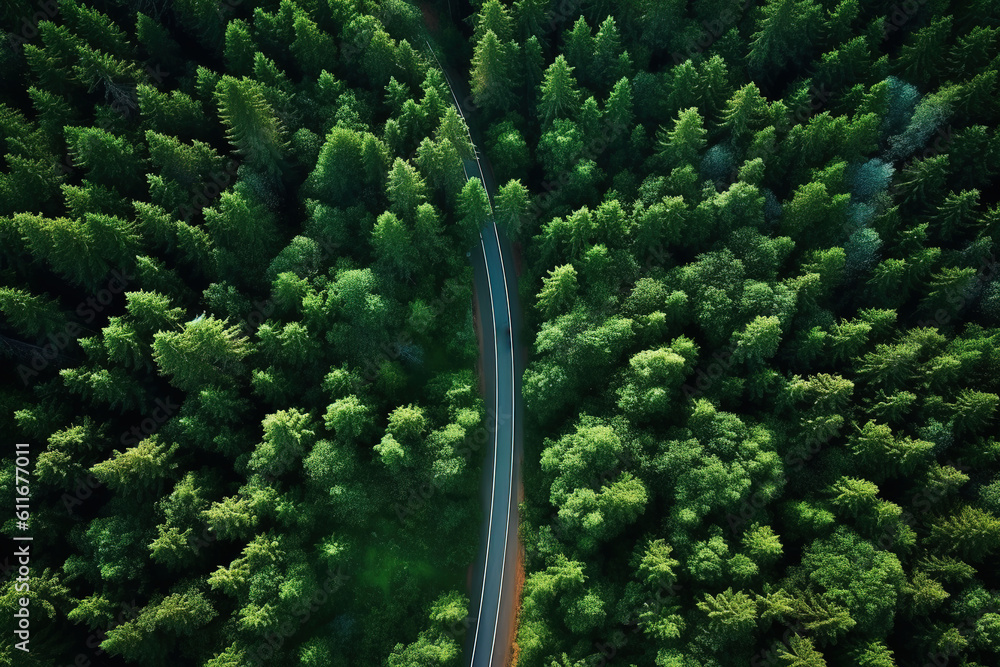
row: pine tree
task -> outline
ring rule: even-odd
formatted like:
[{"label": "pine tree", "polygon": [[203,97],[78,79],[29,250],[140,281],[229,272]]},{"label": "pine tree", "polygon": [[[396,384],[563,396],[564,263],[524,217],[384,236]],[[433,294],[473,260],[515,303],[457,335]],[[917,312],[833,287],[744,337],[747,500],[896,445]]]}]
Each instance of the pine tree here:
[{"label": "pine tree", "polygon": [[386,186],[391,211],[404,220],[413,220],[416,208],[426,201],[428,192],[424,180],[413,166],[397,157],[390,171]]},{"label": "pine tree", "polygon": [[262,422],[264,433],[263,439],[256,447],[248,462],[248,466],[257,473],[266,475],[279,476],[298,466],[298,460],[308,453],[316,439],[316,426],[311,415],[292,408],[267,415]]},{"label": "pine tree", "polygon": [[724,120],[723,125],[730,133],[731,141],[737,146],[744,146],[754,134],[771,122],[770,110],[755,84],[751,83],[738,90],[728,102],[723,115]]},{"label": "pine tree", "polygon": [[141,117],[145,128],[150,129],[165,135],[188,139],[206,139],[209,135],[204,119],[205,113],[201,102],[193,98],[183,91],[175,90],[168,93],[163,93],[148,85],[140,84],[136,89]]},{"label": "pine tree", "polygon": [[383,188],[386,174],[390,165],[388,148],[382,141],[369,133],[362,134],[340,126],[333,128],[326,137],[314,170],[307,179],[305,186],[311,195],[320,198],[325,203],[335,206],[347,205],[356,202],[359,195],[369,204],[374,203],[374,187]]},{"label": "pine tree", "polygon": [[551,125],[557,117],[574,117],[580,104],[576,81],[573,75],[573,69],[561,54],[546,70],[544,80],[540,88],[540,97],[538,105],[538,109],[543,128]]},{"label": "pine tree", "polygon": [[418,148],[415,161],[421,172],[426,178],[429,186],[434,190],[442,191],[447,202],[454,202],[464,183],[463,163],[458,151],[449,140],[433,141],[425,137]]},{"label": "pine tree", "polygon": [[517,178],[524,179],[527,175],[527,171],[531,163],[530,151],[524,138],[513,122],[507,120],[493,124],[488,133],[487,150],[491,157],[493,169],[497,179],[501,182]]},{"label": "pine tree", "polygon": [[324,417],[325,426],[334,433],[339,441],[350,444],[358,442],[370,432],[374,425],[371,413],[371,408],[365,404],[354,394],[330,403]]},{"label": "pine tree", "polygon": [[429,134],[430,125],[422,107],[411,99],[406,99],[399,118],[391,118],[386,122],[385,133],[386,142],[393,153],[399,155],[411,154],[417,147],[420,141]]},{"label": "pine tree", "polygon": [[333,70],[333,65],[336,61],[337,47],[333,38],[325,32],[312,20],[306,11],[297,8],[295,15],[293,26],[295,37],[289,47],[296,59],[304,74],[311,77],[318,77],[323,70]]},{"label": "pine tree", "polygon": [[585,83],[591,82],[593,74],[592,69],[592,62],[595,50],[593,37],[591,29],[584,17],[580,16],[574,24],[572,29],[566,32],[564,38],[565,43],[562,52],[565,56],[567,62],[573,70],[585,73]]},{"label": "pine tree", "polygon": [[945,187],[946,175],[950,160],[949,155],[945,154],[912,161],[903,171],[898,182],[900,201],[911,210],[918,210],[929,207],[942,194]]},{"label": "pine tree", "polygon": [[965,305],[977,281],[977,269],[970,267],[961,268],[943,267],[940,271],[933,273],[926,288],[926,295],[921,301],[921,308],[932,317],[938,316],[938,313],[946,313],[949,318]]},{"label": "pine tree", "polygon": [[458,197],[458,205],[459,221],[456,231],[461,247],[469,247],[475,242],[479,235],[481,227],[487,222],[492,214],[492,209],[487,192],[478,178],[471,178],[466,183]]},{"label": "pine tree", "polygon": [[196,0],[177,0],[175,11],[180,22],[189,34],[200,42],[207,49],[212,51],[222,42],[226,25],[225,14],[218,11],[218,7]]},{"label": "pine tree", "polygon": [[48,332],[53,332],[65,325],[65,320],[58,303],[47,296],[37,295],[23,289],[6,287],[0,287],[0,310],[3,314],[7,322],[23,335],[34,338]]},{"label": "pine tree", "polygon": [[703,612],[708,618],[708,623],[714,635],[724,642],[733,643],[747,640],[752,630],[756,627],[757,615],[756,605],[751,597],[741,591],[734,592],[732,587],[715,596],[706,593],[704,599],[697,603],[697,608]]},{"label": "pine tree", "polygon": [[459,156],[463,159],[472,159],[474,155],[474,150],[469,136],[469,132],[464,120],[459,115],[454,105],[449,105],[446,110],[435,133],[435,138],[439,141],[447,139],[458,150]]},{"label": "pine tree", "polygon": [[634,126],[634,116],[631,84],[629,79],[623,77],[616,82],[604,106],[604,116],[615,132],[625,132]]},{"label": "pine tree", "polygon": [[945,47],[952,27],[952,16],[943,16],[937,18],[928,26],[916,30],[902,47],[899,57],[895,60],[895,67],[901,78],[922,88],[930,87],[936,83],[945,63],[941,55],[946,51]]},{"label": "pine tree", "polygon": [[772,76],[786,67],[789,63],[806,62],[805,56],[819,36],[818,32],[821,24],[822,8],[812,0],[769,0],[761,10],[761,17],[757,22],[757,30],[752,36],[748,63],[755,76]]},{"label": "pine tree", "polygon": [[828,10],[824,28],[824,35],[826,44],[842,44],[852,37],[851,24],[855,22],[858,17],[860,10],[858,0],[840,0],[832,10]]},{"label": "pine tree", "polygon": [[213,246],[213,253],[219,269],[223,275],[237,277],[247,284],[260,282],[279,238],[276,216],[264,206],[239,190],[223,192],[216,206],[204,210],[205,224]]},{"label": "pine tree", "polygon": [[692,107],[681,111],[674,123],[673,127],[668,133],[662,129],[658,132],[658,157],[667,170],[688,165],[698,165],[707,142],[706,138],[707,132],[704,128],[704,122],[696,107]]},{"label": "pine tree", "polygon": [[547,277],[543,278],[543,286],[537,297],[537,306],[545,319],[554,319],[556,315],[564,313],[571,308],[575,300],[577,291],[577,273],[572,265],[568,264],[549,270]]},{"label": "pine tree", "polygon": [[926,461],[933,447],[933,443],[921,440],[915,440],[907,436],[897,438],[888,426],[870,420],[848,438],[848,446],[854,453],[869,478],[879,482],[882,478],[910,474],[921,467]]},{"label": "pine tree", "polygon": [[506,7],[496,0],[487,0],[477,12],[473,41],[475,45],[488,34],[491,30],[499,41],[506,43],[512,39],[512,20]]},{"label": "pine tree", "polygon": [[65,97],[37,87],[31,86],[27,91],[38,114],[38,127],[49,140],[50,149],[59,150],[64,126],[77,124],[79,114]]},{"label": "pine tree", "polygon": [[209,385],[230,381],[242,371],[242,361],[250,352],[247,340],[241,336],[238,329],[212,317],[200,317],[185,324],[181,331],[161,331],[154,336],[153,355],[161,375],[169,376],[172,385],[186,391],[199,390]]},{"label": "pine tree", "polygon": [[779,318],[772,316],[759,316],[747,324],[743,332],[735,332],[736,350],[733,357],[738,361],[745,360],[759,365],[776,354],[782,335]]},{"label": "pine tree", "polygon": [[161,134],[149,129],[145,136],[149,148],[150,162],[163,177],[172,179],[186,188],[191,188],[209,179],[214,175],[224,171],[224,160],[211,146],[196,140],[189,145],[172,136]]},{"label": "pine tree", "polygon": [[493,112],[506,110],[512,105],[514,88],[513,73],[511,58],[512,54],[509,43],[503,42],[489,29],[476,45],[472,61],[471,88],[475,104]]},{"label": "pine tree", "polygon": [[75,165],[86,169],[88,177],[101,184],[117,189],[124,194],[136,192],[142,182],[142,176],[146,172],[144,156],[137,148],[126,139],[95,127],[66,127],[66,141]]},{"label": "pine tree", "polygon": [[966,389],[963,389],[959,394],[953,407],[956,430],[961,433],[966,434],[981,432],[993,421],[1000,399],[996,394]]},{"label": "pine tree", "polygon": [[546,0],[514,0],[513,7],[519,34],[522,40],[526,40],[539,37],[547,30],[546,22],[548,10],[548,4]]},{"label": "pine tree", "polygon": [[223,52],[228,72],[236,76],[250,76],[253,72],[255,54],[260,50],[253,38],[249,25],[244,20],[236,19],[227,23],[225,33],[225,44]]},{"label": "pine tree", "polygon": [[143,440],[137,445],[121,452],[116,450],[111,458],[95,465],[91,469],[92,474],[118,493],[140,498],[159,495],[165,482],[173,476],[177,463],[172,461],[178,446],[162,442],[158,436],[154,435]]},{"label": "pine tree", "polygon": [[512,239],[520,240],[527,234],[533,231],[530,227],[530,220],[526,219],[529,205],[529,193],[526,187],[518,180],[512,180],[500,187],[496,197],[496,219],[498,224],[503,226]]},{"label": "pine tree", "polygon": [[14,217],[14,222],[20,234],[25,240],[27,247],[36,258],[45,260],[54,271],[78,285],[90,288],[95,286],[110,268],[104,257],[94,251],[95,241],[92,236],[92,229],[82,221],[63,218],[47,219],[41,216],[25,214],[19,214]]},{"label": "pine tree", "polygon": [[[415,252],[415,241],[411,229],[393,213],[387,212],[378,217],[372,233],[372,247],[376,257],[390,268],[394,274],[406,280],[412,276],[419,264],[419,259]],[[414,217],[412,212],[406,218]]]},{"label": "pine tree", "polygon": [[613,16],[608,16],[600,25],[593,41],[593,71],[591,75],[598,90],[607,90],[617,81],[631,73],[631,59],[627,50],[623,48],[621,36]]},{"label": "pine tree", "polygon": [[934,519],[930,527],[930,534],[924,539],[928,544],[940,552],[949,553],[956,553],[964,559],[975,563],[980,561],[1000,547],[1000,519],[990,513],[968,505],[962,505],[954,515]]},{"label": "pine tree", "polygon": [[[684,23],[685,5],[684,0],[639,0],[636,4],[636,16],[634,20],[638,23],[639,42],[651,50],[670,49],[675,50],[680,40],[675,38],[674,34],[679,26]],[[675,65],[682,56],[674,51],[673,55]]]},{"label": "pine tree", "polygon": [[[967,34],[958,36],[950,50],[947,60],[947,64],[953,76],[953,80],[961,80],[970,78],[981,71],[989,62],[1000,32],[1000,28],[980,26],[973,26]],[[932,30],[925,38],[935,35]]]},{"label": "pine tree", "polygon": [[156,63],[160,64],[167,72],[179,70],[183,65],[180,46],[170,35],[168,30],[159,22],[140,10],[137,14],[135,31],[137,40]]},{"label": "pine tree", "polygon": [[252,79],[237,79],[225,74],[215,87],[215,98],[218,105],[220,118],[227,127],[227,136],[234,147],[256,168],[266,173],[278,176],[285,164],[284,156],[287,146],[284,127],[271,106],[266,100],[261,85]]}]

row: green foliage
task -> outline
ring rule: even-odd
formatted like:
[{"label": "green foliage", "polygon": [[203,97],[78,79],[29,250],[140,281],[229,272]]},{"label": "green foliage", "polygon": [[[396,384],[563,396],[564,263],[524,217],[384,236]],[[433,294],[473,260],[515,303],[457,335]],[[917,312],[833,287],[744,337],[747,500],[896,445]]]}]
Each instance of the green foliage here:
[{"label": "green foliage", "polygon": [[557,118],[571,116],[576,112],[580,101],[576,81],[573,75],[573,69],[562,55],[556,57],[555,61],[546,69],[544,79],[540,87],[540,92],[538,112],[542,122],[542,126],[546,127]]},{"label": "green foliage", "polygon": [[86,169],[88,177],[97,183],[117,188],[124,194],[134,193],[139,186],[141,176],[145,171],[143,154],[127,139],[97,128],[83,127],[67,127],[65,131],[65,140],[75,166]]},{"label": "green foliage", "polygon": [[280,173],[287,145],[284,127],[265,96],[263,87],[257,81],[245,78],[239,79],[224,75],[219,81],[215,89],[215,99],[219,109],[220,118],[227,128],[227,136],[231,143],[248,162],[264,172],[275,174]]},{"label": "green foliage", "polygon": [[512,45],[501,40],[492,29],[487,29],[486,33],[476,44],[470,73],[472,93],[476,104],[490,110],[503,111],[511,106],[514,88],[510,58],[513,50]]},{"label": "green foliage", "polygon": [[779,71],[789,64],[799,62],[811,49],[811,40],[816,37],[821,23],[821,7],[810,0],[769,0],[761,9],[761,13],[756,25],[757,30],[751,38],[748,64],[753,72],[758,75],[765,75],[770,71]]},{"label": "green foliage", "polygon": [[550,270],[548,276],[543,282],[543,289],[537,294],[538,308],[546,318],[550,319],[556,315],[567,312],[572,307],[577,295],[577,270],[571,265],[567,264]]},{"label": "green foliage", "polygon": [[[475,560],[484,415],[473,370],[476,345],[469,252],[493,217],[516,251],[505,264],[522,302],[517,375],[523,379],[523,497],[518,507],[525,579],[517,633],[517,661],[525,667],[560,665],[902,665],[947,660],[970,667],[996,664],[1000,633],[991,565],[1000,544],[996,427],[1000,296],[991,252],[998,238],[997,20],[990,2],[906,4],[800,0],[663,2],[473,2],[462,17],[438,3],[301,0],[92,2],[16,0],[0,7],[7,48],[0,53],[0,351],[9,362],[0,391],[0,424],[33,449],[32,576],[24,593],[8,581],[0,605],[12,615],[22,592],[32,602],[31,664],[70,664],[80,628],[96,635],[108,660],[140,665],[458,665],[467,636],[466,565]],[[486,155],[484,182],[466,177]]]},{"label": "green foliage", "polygon": [[194,391],[210,384],[217,384],[237,375],[242,371],[242,361],[249,352],[246,339],[241,336],[238,328],[212,317],[200,317],[184,324],[182,331],[160,331],[153,338],[153,356],[161,375],[170,376],[172,384],[185,391]]}]

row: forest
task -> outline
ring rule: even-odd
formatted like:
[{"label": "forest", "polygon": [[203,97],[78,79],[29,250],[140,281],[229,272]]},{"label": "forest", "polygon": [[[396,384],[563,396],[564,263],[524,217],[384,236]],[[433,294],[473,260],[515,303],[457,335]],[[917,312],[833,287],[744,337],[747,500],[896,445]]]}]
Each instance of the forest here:
[{"label": "forest", "polygon": [[[477,148],[488,157],[499,186],[491,208],[522,259],[525,429],[521,523],[525,576],[511,663],[524,667],[990,667],[1000,664],[1000,269],[999,4],[989,0],[472,0],[8,0],[0,12],[0,411],[2,532],[15,536],[15,442],[31,445],[31,592],[18,592],[11,548],[4,554],[0,612],[9,619],[27,594],[33,619],[30,654],[7,632],[0,643],[2,664],[459,667],[471,612],[467,572],[478,547],[487,413],[481,389],[469,251],[491,213],[488,193],[462,169]],[[484,143],[473,147],[437,59],[465,74]]]},{"label": "forest", "polygon": [[[23,665],[338,665],[411,664],[404,650],[424,633],[439,633],[441,659],[458,660],[461,635],[451,628],[467,615],[466,572],[478,542],[479,472],[486,437],[475,365],[478,354],[471,312],[472,282],[465,251],[482,220],[482,187],[466,186],[459,157],[472,148],[431,55],[411,45],[424,23],[417,9],[399,1],[380,7],[351,2],[53,2],[3,2],[0,18],[6,34],[0,54],[0,352],[0,430],[7,441],[30,443],[32,468],[31,652],[14,649],[14,634],[4,632],[0,663]],[[4,533],[14,535],[15,465],[5,443],[2,488]],[[8,628],[19,597],[7,549],[1,607]]]}]

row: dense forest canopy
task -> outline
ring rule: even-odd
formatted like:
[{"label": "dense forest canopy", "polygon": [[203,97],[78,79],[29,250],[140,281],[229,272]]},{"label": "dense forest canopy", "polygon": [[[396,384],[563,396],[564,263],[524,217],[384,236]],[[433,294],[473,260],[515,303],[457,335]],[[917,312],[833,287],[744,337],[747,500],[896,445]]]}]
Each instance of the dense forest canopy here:
[{"label": "dense forest canopy", "polygon": [[[498,184],[494,213],[522,254],[521,293],[530,358],[522,391],[527,414],[521,530],[526,574],[514,652],[521,667],[962,666],[1000,665],[1000,418],[1000,280],[998,265],[1000,6],[991,0],[526,0],[461,3],[357,0],[10,0],[0,11],[0,310],[0,433],[32,447],[31,654],[0,643],[3,664],[294,665],[458,666],[469,617],[466,569],[475,555],[486,422],[477,373],[469,249],[490,208],[483,185],[462,172],[474,150],[431,47],[466,75],[474,111]],[[14,569],[6,564],[0,610],[10,618],[18,604]],[[0,495],[14,507],[15,465],[5,453]]]},{"label": "dense forest canopy", "polygon": [[[3,636],[3,664],[211,665],[294,664],[322,666],[382,663],[420,637],[432,633],[441,659],[458,660],[468,603],[464,580],[478,540],[480,467],[487,435],[475,367],[477,351],[471,311],[470,224],[458,211],[477,192],[464,186],[460,157],[469,147],[442,74],[417,36],[425,29],[418,9],[403,2],[94,2],[4,2],[0,14],[6,38],[0,53],[0,349],[3,353],[0,424],[5,440],[32,443],[31,653],[14,649],[11,632]],[[0,606],[9,621],[19,598],[8,566]],[[4,456],[2,495],[13,508],[14,460]],[[16,533],[11,514],[4,532]]]},{"label": "dense forest canopy", "polygon": [[697,2],[482,3],[475,15],[470,83],[492,128],[487,148],[502,182],[498,213],[524,248],[528,275],[521,277],[533,348],[523,387],[528,416],[522,534],[528,558],[516,651],[519,666],[657,665],[663,667],[960,665],[982,667],[1000,662],[1000,520],[997,425],[1000,318],[997,101],[1000,14],[995,3],[935,1],[904,3],[852,0],[701,1]]}]

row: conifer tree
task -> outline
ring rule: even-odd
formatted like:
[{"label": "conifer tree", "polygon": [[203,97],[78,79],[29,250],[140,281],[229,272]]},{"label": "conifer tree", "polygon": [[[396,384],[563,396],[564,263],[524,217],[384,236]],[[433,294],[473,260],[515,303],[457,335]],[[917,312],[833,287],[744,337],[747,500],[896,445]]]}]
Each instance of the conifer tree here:
[{"label": "conifer tree", "polygon": [[307,12],[298,9],[295,13],[293,26],[295,37],[290,46],[291,51],[305,74],[312,77],[318,77],[322,71],[332,69],[337,57],[337,47],[332,37],[326,33],[312,20]]},{"label": "conifer tree", "polygon": [[579,104],[579,93],[573,73],[573,69],[562,55],[558,55],[551,65],[546,69],[544,81],[541,85],[538,107],[543,127],[549,126],[557,117],[572,117],[577,111]]},{"label": "conifer tree", "polygon": [[513,99],[514,84],[511,58],[512,54],[509,44],[500,40],[492,30],[488,30],[476,46],[472,61],[471,80],[471,88],[475,103],[491,111],[503,111],[511,107]]},{"label": "conifer tree", "polygon": [[751,39],[748,63],[755,76],[767,76],[783,69],[789,64],[801,61],[811,48],[812,41],[820,37],[818,33],[822,16],[821,7],[811,0],[769,0],[761,9],[761,15],[757,22],[757,29]]},{"label": "conifer tree", "polygon": [[161,331],[154,336],[153,355],[160,373],[170,377],[171,383],[185,391],[199,390],[208,385],[216,385],[242,372],[242,361],[250,352],[247,340],[241,335],[238,329],[212,317],[200,317],[184,324],[182,331]]},{"label": "conifer tree", "polygon": [[706,137],[707,133],[703,125],[703,120],[696,107],[692,107],[681,111],[674,123],[673,128],[668,132],[660,130],[658,138],[658,155],[667,169],[671,169],[688,165],[698,165],[701,155],[706,146]]},{"label": "conifer tree", "polygon": [[227,136],[234,147],[255,167],[266,173],[277,175],[284,165],[284,156],[287,146],[284,127],[271,106],[266,100],[261,85],[250,78],[237,79],[225,74],[219,81],[215,89],[215,99],[218,105],[220,118],[227,127]]}]

